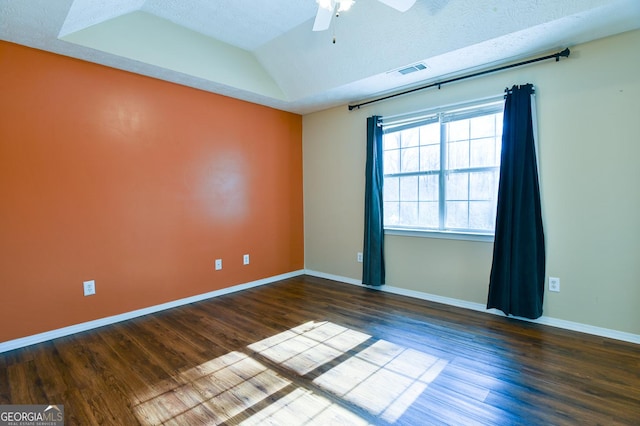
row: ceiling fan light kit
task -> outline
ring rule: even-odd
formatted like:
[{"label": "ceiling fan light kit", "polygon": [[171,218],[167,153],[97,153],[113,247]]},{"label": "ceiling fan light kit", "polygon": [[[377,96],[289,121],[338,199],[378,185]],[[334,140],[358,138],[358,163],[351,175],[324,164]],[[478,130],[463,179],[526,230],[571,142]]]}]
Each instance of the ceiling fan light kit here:
[{"label": "ceiling fan light kit", "polygon": [[336,9],[337,5],[337,12],[341,12],[349,10],[355,2],[355,0],[316,0],[320,8],[328,10],[332,12]]},{"label": "ceiling fan light kit", "polygon": [[[331,23],[333,16],[341,12],[347,11],[352,7],[356,0],[315,0],[318,4],[318,10],[314,22],[313,31],[324,31],[328,29]],[[416,0],[377,0],[382,3],[395,9],[400,12],[404,12],[410,9],[415,4]]]}]

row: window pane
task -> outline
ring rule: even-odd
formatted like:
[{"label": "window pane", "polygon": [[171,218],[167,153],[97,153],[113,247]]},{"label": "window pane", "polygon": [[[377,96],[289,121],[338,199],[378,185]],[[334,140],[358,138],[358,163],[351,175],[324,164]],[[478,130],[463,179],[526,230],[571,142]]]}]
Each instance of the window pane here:
[{"label": "window pane", "polygon": [[439,209],[438,202],[436,201],[434,202],[419,202],[419,217],[418,224],[420,227],[431,228],[439,228]]},{"label": "window pane", "polygon": [[401,172],[414,172],[419,170],[420,159],[419,158],[420,150],[419,146],[414,148],[407,148],[401,150]]},{"label": "window pane", "polygon": [[495,135],[495,130],[496,126],[495,115],[491,114],[493,115],[488,115],[476,117],[470,119],[470,136],[472,139],[479,138],[491,137]]},{"label": "window pane", "polygon": [[437,121],[436,123],[425,125],[420,127],[420,145],[434,145],[432,144],[439,145],[440,143],[440,125]]},{"label": "window pane", "polygon": [[383,174],[389,174],[398,173],[400,169],[400,150],[391,150],[389,151],[384,151],[383,156]]},{"label": "window pane", "polygon": [[411,128],[413,129],[408,129],[400,132],[401,136],[401,148],[419,146],[419,128]]},{"label": "window pane", "polygon": [[405,177],[400,177],[400,199],[403,201],[418,201],[418,176],[409,176]]},{"label": "window pane", "polygon": [[469,143],[471,147],[470,152],[470,167],[492,167],[497,165],[496,160],[496,139],[492,137],[493,138],[486,138],[473,140]]},{"label": "window pane", "polygon": [[445,226],[448,228],[461,229],[468,229],[469,219],[469,213],[468,202],[464,201],[447,201],[446,204]]},{"label": "window pane", "polygon": [[447,137],[448,141],[460,141],[469,139],[469,118],[464,120],[460,120],[454,121],[447,123]]},{"label": "window pane", "polygon": [[400,132],[394,132],[390,133],[387,133],[383,135],[383,150],[385,150],[396,149],[400,147]]},{"label": "window pane", "polygon": [[464,141],[460,142],[449,143],[448,146],[447,161],[448,159],[448,169],[469,168],[469,141]]},{"label": "window pane", "polygon": [[384,201],[384,222],[385,226],[395,226],[399,224],[399,202],[388,202]]},{"label": "window pane", "polygon": [[429,145],[420,147],[420,171],[428,171],[439,170],[440,166],[440,149],[439,145]]},{"label": "window pane", "polygon": [[468,200],[469,194],[469,173],[452,173],[447,176],[446,182],[446,187],[445,191],[446,195],[446,200]]},{"label": "window pane", "polygon": [[503,130],[503,113],[501,112],[502,113],[495,114],[496,126],[496,137],[498,137],[498,139],[501,139]]},{"label": "window pane", "polygon": [[383,197],[384,201],[399,201],[400,199],[399,182],[399,178],[395,177],[389,177],[385,178],[383,188]]},{"label": "window pane", "polygon": [[415,226],[418,221],[418,202],[400,202],[400,225],[409,226]]},{"label": "window pane", "polygon": [[469,174],[469,200],[488,201],[494,200],[496,195],[497,187],[497,176],[495,171],[490,171],[486,172],[477,172]]},{"label": "window pane", "polygon": [[481,230],[493,230],[495,225],[496,206],[493,202],[483,201],[471,201],[469,204],[469,218],[470,216],[469,228]]},{"label": "window pane", "polygon": [[419,176],[419,201],[433,201],[437,202],[439,199],[439,175],[430,175],[426,176]]}]

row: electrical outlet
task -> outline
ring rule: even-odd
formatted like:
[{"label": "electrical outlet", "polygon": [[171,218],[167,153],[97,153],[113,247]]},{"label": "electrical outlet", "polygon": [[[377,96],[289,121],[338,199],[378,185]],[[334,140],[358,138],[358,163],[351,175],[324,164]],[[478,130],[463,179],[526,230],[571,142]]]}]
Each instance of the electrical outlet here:
[{"label": "electrical outlet", "polygon": [[95,280],[88,280],[90,281],[85,281],[83,282],[84,296],[88,296],[93,295],[96,293]]},{"label": "electrical outlet", "polygon": [[215,270],[222,270],[222,259],[216,259],[215,262]]},{"label": "electrical outlet", "polygon": [[560,279],[556,277],[549,277],[549,291],[554,292],[560,292]]},{"label": "electrical outlet", "polygon": [[357,262],[362,263],[363,261],[363,254],[362,252],[358,252],[357,255]]},{"label": "electrical outlet", "polygon": [[243,265],[249,265],[250,261],[250,259],[249,254],[245,254],[244,256],[243,254]]}]

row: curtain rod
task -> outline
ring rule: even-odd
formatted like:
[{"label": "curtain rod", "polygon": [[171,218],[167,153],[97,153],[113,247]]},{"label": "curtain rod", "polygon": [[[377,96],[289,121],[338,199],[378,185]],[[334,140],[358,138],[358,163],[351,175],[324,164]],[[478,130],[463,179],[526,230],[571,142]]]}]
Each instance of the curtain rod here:
[{"label": "curtain rod", "polygon": [[440,88],[442,85],[467,79],[512,68],[522,66],[549,59],[555,58],[556,62],[560,61],[560,57],[569,57],[570,53],[570,48],[566,48],[559,52],[545,56],[536,58],[482,71],[449,79],[418,87],[371,100],[348,106],[349,111],[354,109],[358,109],[363,106],[389,99],[429,88],[434,87]]}]

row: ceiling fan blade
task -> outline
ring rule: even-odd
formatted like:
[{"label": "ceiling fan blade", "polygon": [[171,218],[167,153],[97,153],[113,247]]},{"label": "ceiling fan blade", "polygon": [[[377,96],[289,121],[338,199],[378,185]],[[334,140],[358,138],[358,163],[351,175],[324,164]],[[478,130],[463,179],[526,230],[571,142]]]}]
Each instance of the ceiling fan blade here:
[{"label": "ceiling fan blade", "polygon": [[405,12],[408,10],[415,4],[416,0],[378,0],[381,2],[401,12]]},{"label": "ceiling fan blade", "polygon": [[334,12],[335,4],[332,3],[333,7],[332,9],[327,9],[323,7],[318,7],[318,11],[314,22],[313,31],[323,31],[328,29],[330,25]]}]

